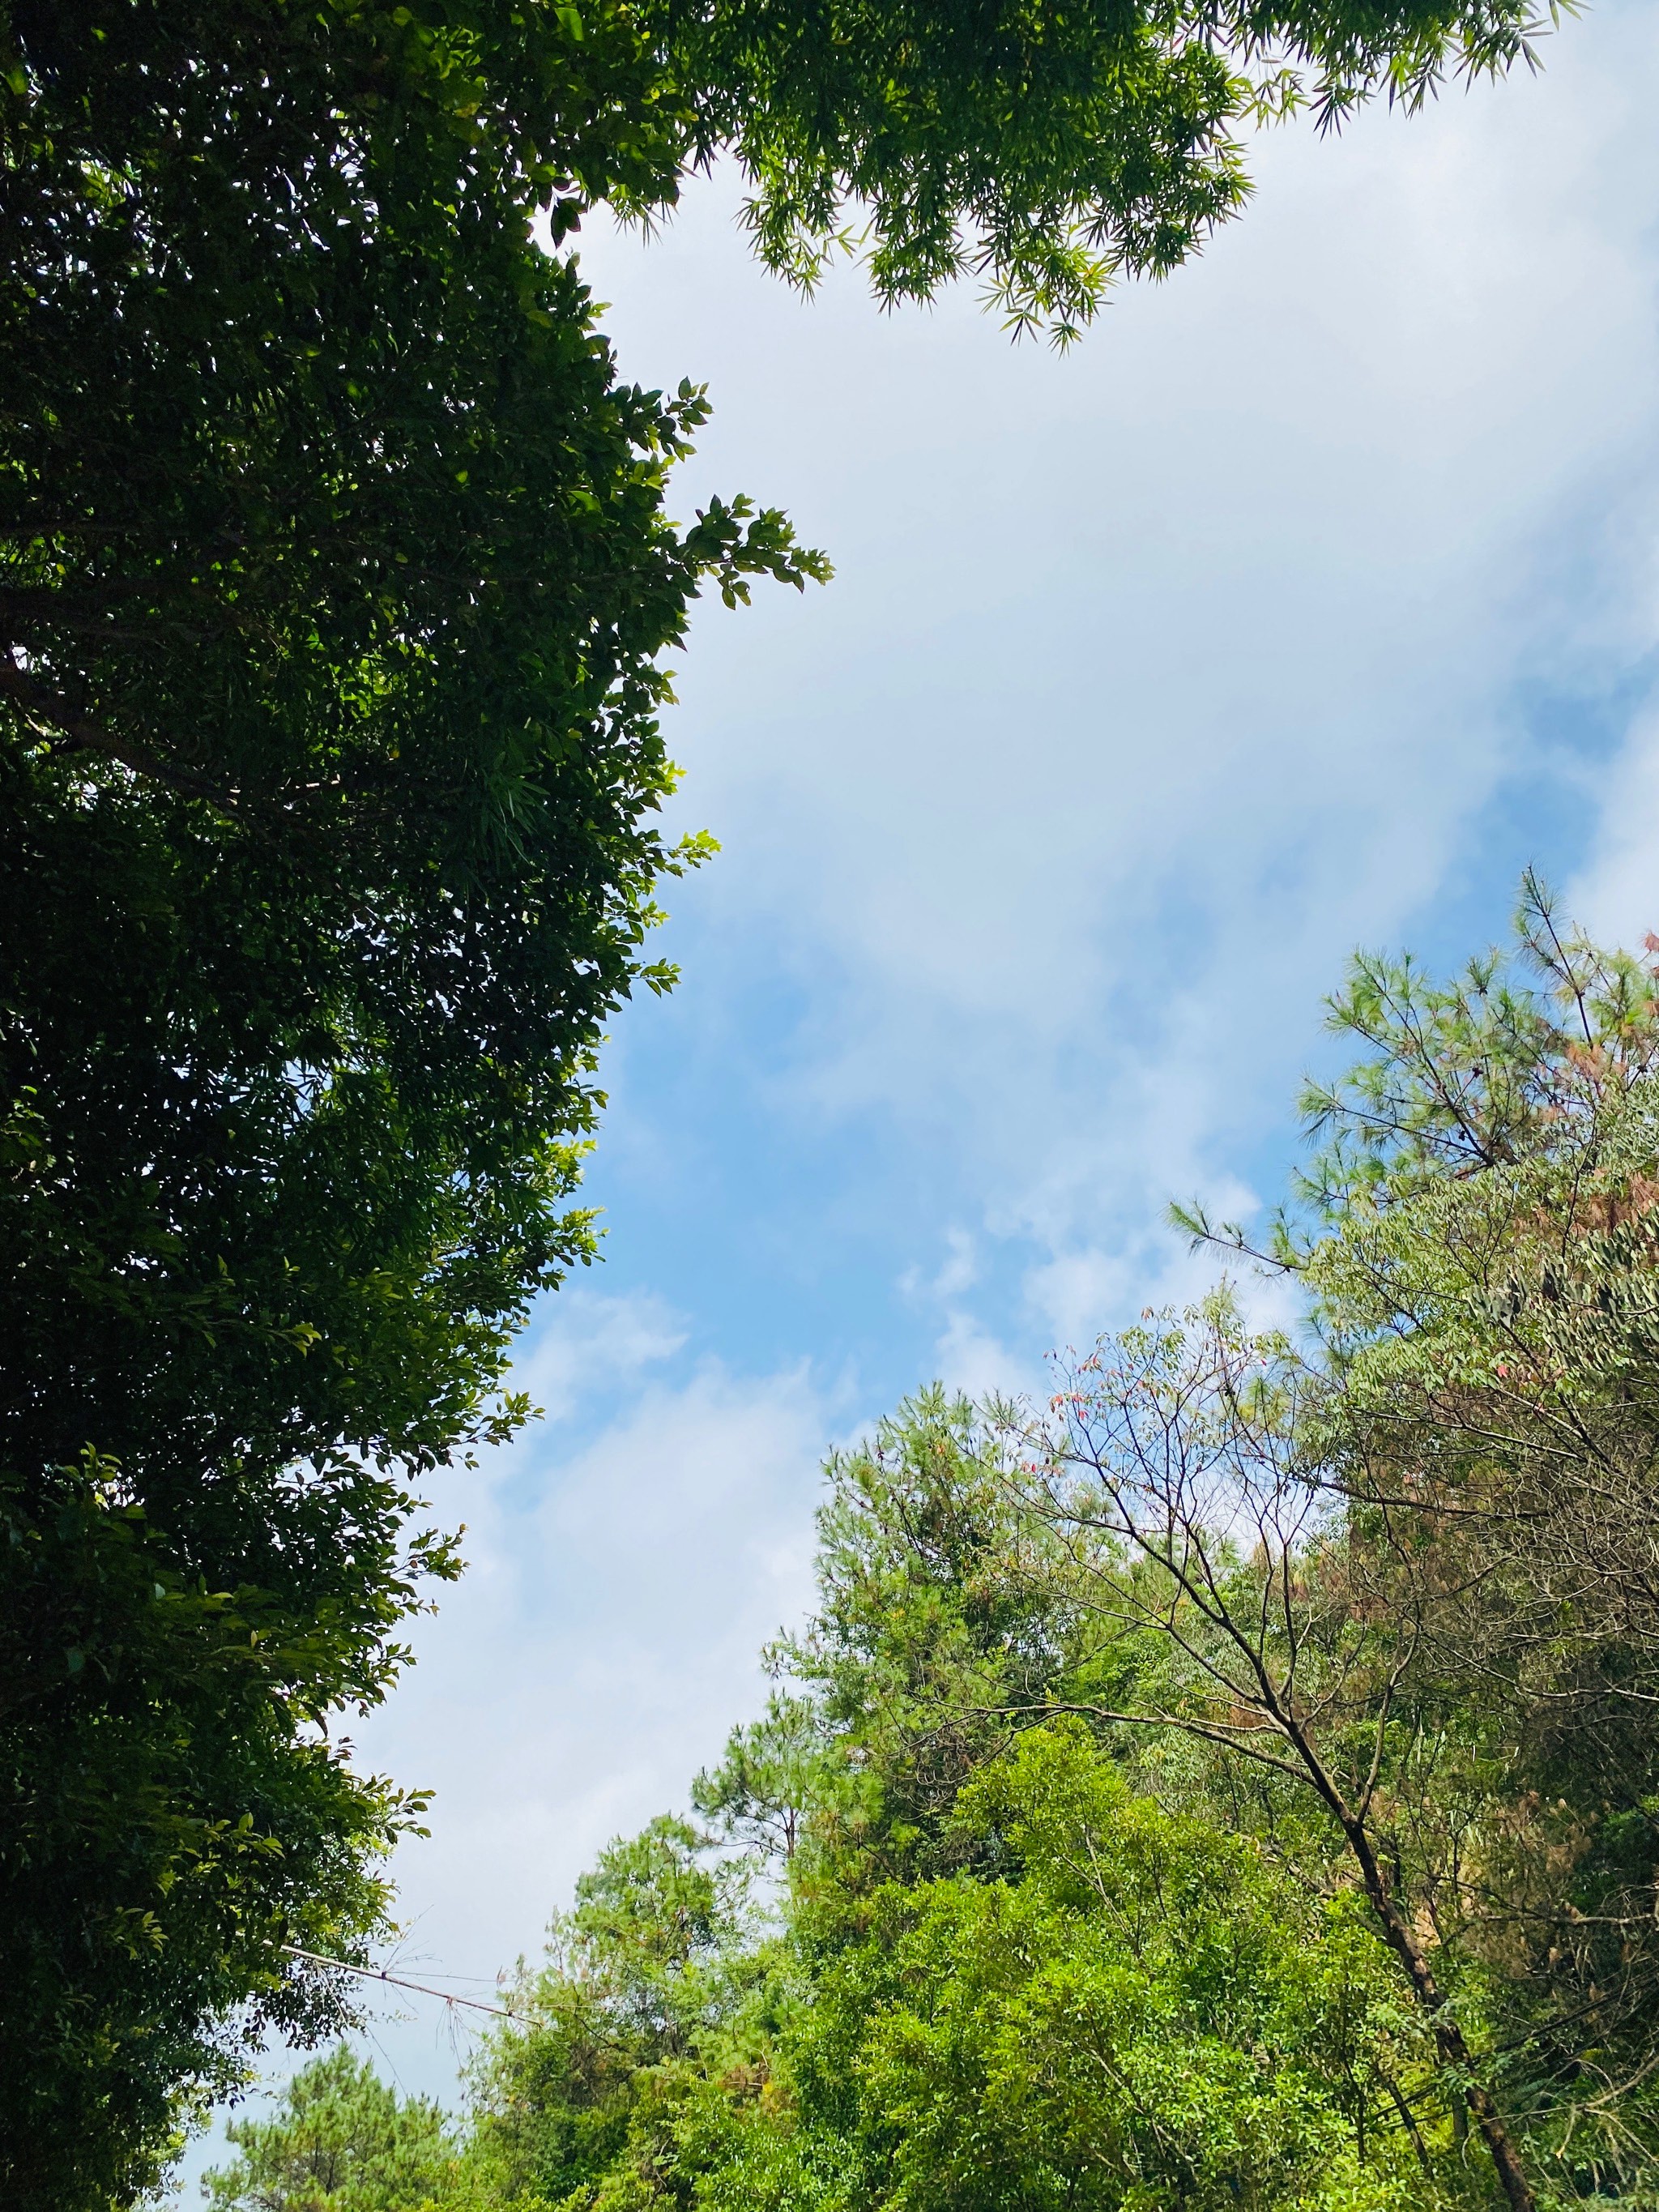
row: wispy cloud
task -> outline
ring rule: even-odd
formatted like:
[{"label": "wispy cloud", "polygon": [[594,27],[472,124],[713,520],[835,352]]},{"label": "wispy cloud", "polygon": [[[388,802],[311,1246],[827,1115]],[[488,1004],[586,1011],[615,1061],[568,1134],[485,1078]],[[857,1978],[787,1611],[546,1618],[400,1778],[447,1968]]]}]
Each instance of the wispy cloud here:
[{"label": "wispy cloud", "polygon": [[1650,518],[1659,479],[1653,301],[1659,148],[1649,126],[1659,36],[1650,9],[1607,8],[1547,43],[1544,75],[1449,95],[1421,118],[1371,112],[1334,143],[1291,130],[1264,142],[1249,214],[1169,285],[1126,295],[1077,353],[1059,361],[1009,345],[965,297],[882,319],[849,270],[809,307],[782,295],[735,248],[727,184],[694,194],[668,240],[588,246],[628,366],[653,377],[709,373],[718,411],[685,495],[717,483],[781,497],[840,563],[832,592],[700,621],[672,735],[689,771],[683,809],[724,838],[724,857],[678,900],[699,1030],[723,1036],[718,1073],[803,1158],[827,1130],[867,1129],[895,1178],[921,1158],[981,1252],[980,1326],[1006,1337],[1015,1304],[1038,1327],[1060,1277],[1125,1253],[1182,1272],[1155,1226],[1167,1197],[1249,1177],[1285,1125],[1299,1060],[1317,1047],[1318,1006],[1352,942],[1429,936],[1449,904],[1488,934],[1528,858],[1549,858],[1582,768],[1583,708],[1641,666],[1656,641]]}]

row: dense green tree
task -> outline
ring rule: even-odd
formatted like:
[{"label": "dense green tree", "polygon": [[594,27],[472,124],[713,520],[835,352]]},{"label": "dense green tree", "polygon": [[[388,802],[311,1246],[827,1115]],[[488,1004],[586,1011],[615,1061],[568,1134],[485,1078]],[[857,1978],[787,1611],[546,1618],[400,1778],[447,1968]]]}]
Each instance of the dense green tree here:
[{"label": "dense green tree", "polygon": [[419,1571],[447,1568],[443,1547],[406,1533],[420,1476],[522,1418],[498,1390],[510,1337],[533,1294],[590,1249],[585,1218],[568,1212],[600,1023],[635,981],[666,982],[641,951],[654,880],[683,863],[652,825],[672,779],[654,717],[667,685],[659,661],[706,576],[736,597],[749,570],[808,574],[778,520],[715,507],[686,532],[665,520],[663,483],[702,404],[620,387],[574,269],[531,246],[530,132],[617,187],[673,173],[640,149],[650,107],[620,44],[546,23],[432,28],[392,11],[94,5],[11,9],[3,120],[0,526],[0,1060],[5,1150],[0,1458],[4,1632],[0,2172],[9,2202],[99,2205],[143,2178],[179,2083],[222,2081],[241,2030],[325,2028],[338,1992],[283,1947],[349,1954],[381,1911],[372,1863],[403,1813],[319,1727],[383,1693]]},{"label": "dense green tree", "polygon": [[[961,1832],[953,1872],[892,1880],[828,1816],[817,1853],[797,1851],[781,1934],[750,1921],[698,1936],[684,1899],[712,1896],[714,1874],[692,1866],[670,1823],[607,1852],[596,1886],[626,1897],[574,1942],[567,1923],[518,2022],[493,2033],[477,2073],[465,2172],[484,2203],[617,2212],[694,2203],[732,2212],[808,2208],[1082,2204],[1373,2212],[1421,2200],[1426,2152],[1396,2079],[1421,2072],[1423,2030],[1397,1999],[1386,1950],[1344,1894],[1316,1895],[1257,1838],[1231,1834],[1207,1808],[1178,1810],[1133,1793],[1115,1756],[1076,1721],[1024,1731],[967,1778],[945,1825]],[[581,1884],[574,1922],[590,1911],[597,1878]],[[667,2005],[659,1960],[680,1956]]]},{"label": "dense green tree", "polygon": [[1115,1722],[1182,1729],[1261,1775],[1269,1815],[1289,1784],[1318,1809],[1295,1844],[1313,1881],[1346,1856],[1436,2039],[1440,2110],[1467,2105],[1516,2207],[1589,2191],[1646,2202],[1659,2153],[1650,2082],[1658,2053],[1659,1741],[1653,1726],[1656,1288],[1653,1200],[1659,1185],[1659,996],[1651,971],[1559,930],[1540,887],[1528,882],[1515,956],[1484,958],[1446,988],[1401,963],[1361,959],[1333,1019],[1368,1048],[1352,1075],[1307,1100],[1323,1149],[1305,1183],[1306,1226],[1281,1223],[1271,1254],[1311,1291],[1322,1349],[1311,1358],[1280,1339],[1252,1337],[1226,1299],[1115,1338],[1073,1370],[1029,1461],[1055,1524],[1116,1540],[1139,1571],[1097,1577],[1087,1602],[1137,1645],[1143,1662]]},{"label": "dense green tree", "polygon": [[616,1839],[578,1883],[574,1909],[555,1922],[545,1968],[523,1984],[515,2000],[520,2017],[492,2035],[472,2075],[473,2119],[467,2170],[490,2200],[507,2204],[607,2202],[651,2193],[674,2165],[672,2115],[758,1972],[743,1866],[709,1859],[707,1838],[682,1820],[663,1815],[635,1838]]},{"label": "dense green tree", "polygon": [[765,1859],[793,1861],[808,1813],[823,1796],[828,1747],[823,1713],[812,1699],[774,1692],[763,1718],[732,1729],[720,1763],[695,1778],[690,1792],[693,1808],[726,1838],[744,1844]]},{"label": "dense green tree", "polygon": [[203,2188],[214,2212],[416,2212],[417,2207],[459,2207],[462,2185],[457,2142],[442,2112],[427,2099],[403,2097],[380,2081],[372,2066],[343,2045],[305,2067],[292,2079],[269,2118],[233,2121],[226,2132],[238,2155],[233,2165],[210,2172]]},{"label": "dense green tree", "polygon": [[1010,1481],[1006,1442],[970,1402],[935,1385],[904,1402],[866,1442],[826,1462],[826,1496],[817,1516],[817,1609],[802,1631],[782,1640],[773,1657],[805,1690],[835,1751],[820,1766],[817,1827],[842,1840],[863,1874],[915,1872],[964,1848],[964,1834],[947,1826],[963,1782],[1008,1739],[1006,1711],[1042,1703],[1066,1670],[1084,1620],[1066,1601],[1057,1550],[1047,1525],[1026,1510]]},{"label": "dense green tree", "polygon": [[920,2211],[1021,2206],[1250,2208],[1385,2208],[1411,2202],[1410,2151],[1396,2125],[1383,2142],[1364,2130],[1396,2024],[1382,1948],[1340,1902],[1313,1908],[1253,1841],[1231,1837],[1212,1820],[1138,1798],[1079,1727],[1029,1732],[965,1785],[952,1820],[999,1856],[996,1869],[885,1887],[869,1899],[860,1935],[828,1960],[788,2055],[804,2125],[850,2136],[860,2169],[851,2201]]},{"label": "dense green tree", "polygon": [[1479,1715],[1481,1788],[1422,1797],[1401,1826],[1428,1836],[1435,1917],[1443,1946],[1482,1965],[1512,2077],[1508,2092],[1543,2160],[1582,2187],[1651,2188],[1659,2164],[1659,2118],[1646,2086],[1659,2048],[1659,1734],[1653,1726],[1655,1469],[1659,1462],[1659,1258],[1653,1202],[1659,1186],[1659,980],[1652,967],[1558,930],[1547,899],[1528,884],[1516,958],[1480,963],[1462,984],[1438,993],[1368,963],[1337,1012],[1350,1029],[1362,1015],[1372,1051],[1356,1083],[1324,1110],[1338,1139],[1317,1188],[1345,1194],[1344,1164],[1357,1169],[1355,1194],[1322,1201],[1334,1226],[1304,1258],[1338,1384],[1319,1400],[1310,1442],[1358,1540],[1366,1599],[1420,1626],[1419,1652],[1401,1686],[1417,1710]]},{"label": "dense green tree", "polygon": [[1356,1879],[1437,2045],[1437,2100],[1476,2122],[1514,2212],[1531,2212],[1537,2197],[1499,2078],[1504,2070],[1480,1994],[1430,1912],[1446,1844],[1468,1857],[1471,1810],[1493,1810],[1493,1735],[1480,1709],[1437,1693],[1416,1665],[1430,1638],[1425,1609],[1401,1589],[1381,1589],[1369,1571],[1364,1530],[1329,1500],[1306,1456],[1307,1380],[1283,1339],[1251,1335],[1224,1291],[1194,1312],[1146,1320],[1069,1365],[1049,1418],[1023,1428],[1030,1481],[1057,1526],[1116,1542],[1127,1565],[1094,1577],[1084,1602],[1129,1639],[1141,1661],[1110,1707],[1076,1687],[1061,1699],[1106,1725],[1183,1733],[1300,1795],[1311,1815],[1293,1838],[1310,1885]]}]

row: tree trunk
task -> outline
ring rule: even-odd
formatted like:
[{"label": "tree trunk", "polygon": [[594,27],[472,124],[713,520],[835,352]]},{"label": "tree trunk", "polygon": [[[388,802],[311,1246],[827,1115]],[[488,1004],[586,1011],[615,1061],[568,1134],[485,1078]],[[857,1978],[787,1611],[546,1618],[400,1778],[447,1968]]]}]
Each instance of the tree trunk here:
[{"label": "tree trunk", "polygon": [[1389,1888],[1362,1821],[1338,1801],[1338,1817],[1385,1937],[1407,1972],[1421,2008],[1429,2017],[1442,2063],[1457,2069],[1462,2079],[1462,2098],[1480,2132],[1512,2212],[1536,2212],[1534,2197],[1504,2120],[1489,2093],[1471,2075],[1472,2056],[1455,2019],[1449,2014],[1431,1966]]},{"label": "tree trunk", "polygon": [[1365,1892],[1388,1942],[1407,1974],[1419,2005],[1430,2021],[1441,2063],[1460,2074],[1462,2100],[1482,2136],[1511,2212],[1537,2212],[1534,2196],[1503,2118],[1488,2091],[1474,2077],[1472,2054],[1434,1975],[1432,1967],[1393,1894],[1361,1815],[1352,1811],[1300,1724],[1281,1708],[1273,1714],[1318,1792],[1337,1820],[1360,1872]]}]

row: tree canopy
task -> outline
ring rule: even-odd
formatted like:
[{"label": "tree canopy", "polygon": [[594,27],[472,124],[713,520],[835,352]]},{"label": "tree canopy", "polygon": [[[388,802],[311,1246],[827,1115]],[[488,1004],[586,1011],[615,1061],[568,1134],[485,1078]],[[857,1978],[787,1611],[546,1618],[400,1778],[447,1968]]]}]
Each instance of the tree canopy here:
[{"label": "tree canopy", "polygon": [[[823,573],[776,516],[717,503],[685,531],[665,517],[664,482],[704,404],[621,386],[574,267],[531,245],[517,137],[469,124],[456,54],[378,15],[98,6],[13,11],[3,216],[0,696],[6,1226],[0,1501],[8,1524],[4,1966],[7,2189],[62,2206],[139,2178],[179,2080],[222,2081],[242,2030],[331,2023],[339,1992],[283,1946],[347,1954],[384,1905],[372,1861],[409,1810],[319,1728],[383,1693],[418,1577],[452,1571],[445,1545],[407,1532],[423,1472],[515,1426],[526,1409],[500,1389],[510,1338],[535,1293],[592,1248],[568,1200],[595,1108],[592,1057],[604,1018],[635,983],[667,984],[644,949],[655,884],[698,856],[653,827],[672,777],[657,724],[670,647],[701,584]],[[514,124],[599,145],[581,43],[568,83]]]},{"label": "tree canopy", "polygon": [[1247,136],[1253,126],[1306,110],[1327,128],[1376,94],[1414,108],[1449,76],[1495,76],[1534,54],[1546,17],[1528,0],[1212,0],[1183,8],[1160,0],[896,4],[830,0],[784,11],[759,0],[666,0],[658,18],[665,52],[697,115],[698,148],[730,147],[751,187],[744,216],[763,262],[809,289],[840,249],[861,254],[878,296],[888,302],[930,298],[943,283],[975,276],[1013,328],[1071,340],[1123,276],[1166,276],[1248,200]]},{"label": "tree canopy", "polygon": [[273,2118],[232,2121],[227,2136],[239,2154],[233,2166],[211,2175],[204,2190],[210,2206],[258,2209],[258,2212],[397,2212],[453,2197],[461,2172],[453,2134],[439,2108],[427,2100],[403,2097],[380,2081],[372,2067],[342,2045],[301,2069],[288,2086]]}]

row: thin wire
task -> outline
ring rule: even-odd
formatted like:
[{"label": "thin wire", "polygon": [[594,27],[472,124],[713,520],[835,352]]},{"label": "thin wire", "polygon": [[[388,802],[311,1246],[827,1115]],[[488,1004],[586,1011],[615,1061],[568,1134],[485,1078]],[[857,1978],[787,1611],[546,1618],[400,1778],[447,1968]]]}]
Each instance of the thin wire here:
[{"label": "thin wire", "polygon": [[289,1955],[365,1978],[372,1978],[393,1986],[435,1996],[451,2007],[461,2006],[506,2019],[519,2017],[510,2009],[447,1992],[379,1970],[359,1966],[287,1943],[280,1948]]}]

